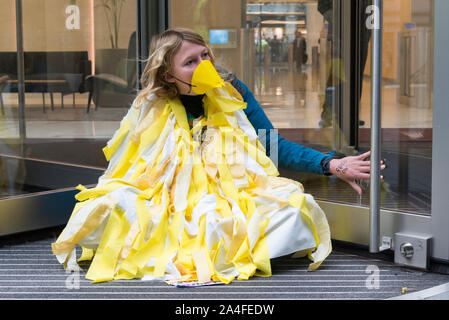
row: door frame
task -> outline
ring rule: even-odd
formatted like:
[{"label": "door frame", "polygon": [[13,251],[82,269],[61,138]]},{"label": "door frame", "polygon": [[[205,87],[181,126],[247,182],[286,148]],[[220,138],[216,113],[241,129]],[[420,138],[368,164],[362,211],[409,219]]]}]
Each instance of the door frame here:
[{"label": "door frame", "polygon": [[433,236],[433,244],[432,257],[444,260],[449,261],[449,199],[448,192],[449,172],[448,168],[449,150],[449,109],[447,106],[449,99],[449,91],[447,87],[449,71],[449,65],[447,62],[447,52],[449,52],[449,34],[447,34],[447,15],[449,12],[449,1],[443,0],[434,0],[434,44],[433,91],[433,123],[432,160],[431,229]]}]

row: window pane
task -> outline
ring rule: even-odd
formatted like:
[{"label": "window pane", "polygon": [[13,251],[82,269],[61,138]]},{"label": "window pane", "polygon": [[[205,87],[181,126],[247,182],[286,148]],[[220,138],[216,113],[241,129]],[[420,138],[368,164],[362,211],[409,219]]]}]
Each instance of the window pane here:
[{"label": "window pane", "polygon": [[[0,85],[3,100],[1,125],[2,153],[14,154],[21,161],[45,161],[101,168],[107,167],[102,149],[118,127],[136,94],[137,81],[136,52],[136,0],[101,1],[93,0],[71,1],[49,0],[23,0],[21,22],[23,34],[25,100],[24,107],[24,134],[19,135],[19,112],[16,35],[16,12],[15,1],[9,0],[0,3],[0,24],[3,30],[9,30],[0,34]],[[18,169],[5,169],[17,182],[12,182],[20,190],[22,175],[25,182],[33,174],[28,166],[15,165]],[[36,190],[75,186],[71,183],[61,180],[49,187],[46,181],[37,182]],[[83,184],[95,181],[78,181]]]},{"label": "window pane", "polygon": [[384,18],[383,63],[384,83],[382,92],[383,96],[382,121],[383,134],[382,139],[382,155],[389,160],[391,165],[387,172],[382,207],[423,214],[431,214],[432,135],[433,103],[432,99],[433,87],[433,0],[396,0],[384,2]]},{"label": "window pane", "polygon": [[[318,0],[314,1],[225,1],[210,0],[202,2],[171,0],[171,27],[188,27],[202,34],[214,50],[217,65],[236,74],[250,89],[275,128],[285,139],[325,152],[336,150],[346,155],[360,154],[370,149],[371,74],[370,70],[371,30],[365,26],[370,17],[371,0],[345,1]],[[382,145],[382,157],[387,159],[388,165],[382,185],[382,207],[430,214],[430,202],[432,91],[432,11],[433,1],[394,0],[384,2]],[[281,169],[280,174],[304,183],[307,192],[322,200],[369,206],[369,181],[360,182],[363,192],[362,198],[347,184],[335,178]],[[235,40],[224,43],[213,39],[224,31],[235,36]]]}]

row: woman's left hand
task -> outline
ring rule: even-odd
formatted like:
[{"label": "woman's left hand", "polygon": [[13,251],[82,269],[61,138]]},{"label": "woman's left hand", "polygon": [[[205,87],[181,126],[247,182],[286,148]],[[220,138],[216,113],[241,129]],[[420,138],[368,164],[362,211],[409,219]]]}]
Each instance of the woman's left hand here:
[{"label": "woman's left hand", "polygon": [[[329,171],[336,176],[346,182],[360,195],[362,194],[362,190],[360,186],[356,181],[362,179],[370,179],[370,161],[365,159],[370,156],[370,151],[356,156],[349,156],[339,159],[332,159],[330,162],[330,166]],[[385,165],[384,161],[381,161],[381,170],[385,169],[386,165]],[[383,177],[381,175],[381,180]]]}]

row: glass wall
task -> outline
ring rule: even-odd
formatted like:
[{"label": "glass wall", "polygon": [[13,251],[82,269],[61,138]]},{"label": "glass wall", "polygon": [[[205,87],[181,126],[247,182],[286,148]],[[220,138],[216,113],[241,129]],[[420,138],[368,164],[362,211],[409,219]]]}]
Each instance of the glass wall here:
[{"label": "glass wall", "polygon": [[[370,69],[371,30],[364,26],[371,20],[370,0],[338,1],[327,0],[305,1],[220,1],[216,0],[200,1],[172,0],[170,16],[172,27],[189,27],[199,32],[211,43],[219,66],[235,73],[251,90],[273,124],[284,138],[324,152],[335,150],[348,155],[361,153],[370,150],[370,120],[371,96]],[[388,168],[384,173],[381,196],[382,208],[430,215],[432,112],[432,33],[433,1],[393,0],[384,2],[383,15],[383,63],[382,156],[387,160]],[[307,192],[322,200],[367,206],[369,202],[369,182],[360,182],[364,191],[361,197],[347,184],[335,178],[284,170],[280,170],[281,175],[303,182]],[[225,30],[234,38],[225,45],[214,43],[209,37],[214,29]]]},{"label": "glass wall", "polygon": [[[5,0],[0,2],[0,26],[7,31],[0,34],[0,177],[0,197],[46,190],[45,177],[29,182],[32,170],[25,160],[31,160],[101,168],[107,165],[101,149],[117,128],[136,93],[136,0],[23,0],[20,16],[14,0]],[[170,0],[170,26],[189,27],[199,32],[208,40],[216,56],[217,65],[236,74],[251,90],[273,124],[284,138],[325,152],[336,150],[347,155],[360,153],[370,149],[370,50],[371,32],[365,25],[370,19],[371,0],[257,1],[227,0]],[[387,159],[388,169],[384,171],[382,187],[382,208],[430,214],[432,122],[433,18],[433,0],[384,0],[383,21],[382,157]],[[368,183],[361,183],[364,190],[362,198],[348,185],[335,178],[284,170],[280,174],[304,183],[307,192],[321,200],[362,205],[369,204]],[[23,71],[24,99],[21,103],[17,68],[18,39],[22,39],[24,67]],[[220,44],[210,38],[214,31],[227,30],[228,41]],[[58,187],[74,186],[61,182]],[[22,32],[16,32],[17,25],[21,26]]]},{"label": "glass wall", "polygon": [[[0,2],[0,24],[2,32],[0,36],[0,91],[1,95],[0,134],[1,179],[0,184],[0,197],[4,197],[61,187],[74,187],[62,179],[50,188],[45,180],[55,178],[50,176],[30,180],[35,174],[29,164],[32,161],[104,168],[107,164],[101,149],[117,128],[136,94],[137,79],[136,72],[136,0],[21,0],[21,8],[16,6],[16,0],[5,0]],[[18,74],[18,49],[18,42],[23,48],[23,68],[24,102],[20,98],[20,78]]]}]

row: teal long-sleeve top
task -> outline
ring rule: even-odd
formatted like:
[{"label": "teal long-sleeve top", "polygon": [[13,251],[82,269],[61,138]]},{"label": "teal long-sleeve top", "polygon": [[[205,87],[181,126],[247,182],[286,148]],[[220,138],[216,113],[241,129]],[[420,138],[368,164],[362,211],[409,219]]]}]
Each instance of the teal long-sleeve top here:
[{"label": "teal long-sleeve top", "polygon": [[[279,168],[297,171],[319,174],[323,174],[322,160],[332,157],[333,153],[328,154],[322,153],[313,149],[294,143],[283,138],[278,134],[278,164]],[[247,104],[247,108],[243,110],[248,119],[258,134],[260,140],[263,140],[263,131],[258,131],[265,128],[265,148],[268,156],[270,156],[270,150],[271,146],[270,139],[270,130],[275,129],[260,105],[246,85],[238,79],[236,77],[231,83],[240,93]],[[187,112],[189,119],[194,118],[186,105]]]}]

